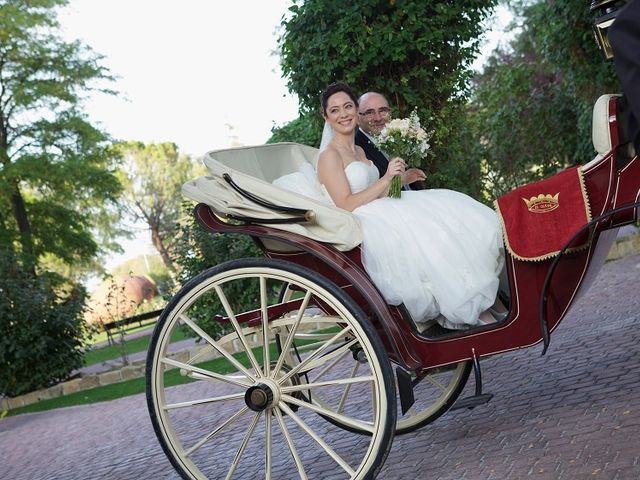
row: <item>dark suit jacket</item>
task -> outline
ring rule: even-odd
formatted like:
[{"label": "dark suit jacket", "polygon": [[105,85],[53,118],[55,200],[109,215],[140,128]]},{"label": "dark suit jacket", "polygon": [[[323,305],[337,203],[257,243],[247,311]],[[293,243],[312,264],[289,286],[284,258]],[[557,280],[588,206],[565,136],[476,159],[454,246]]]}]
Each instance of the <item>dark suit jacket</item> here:
[{"label": "dark suit jacket", "polygon": [[388,161],[386,157],[364,133],[358,128],[355,135],[355,144],[359,146],[364,150],[366,157],[374,163],[380,174],[380,179],[386,173],[388,165]]},{"label": "dark suit jacket", "polygon": [[[360,146],[364,150],[366,157],[374,163],[378,170],[381,178],[386,173],[388,165],[388,161],[386,157],[369,138],[369,137],[362,132],[358,127],[355,136],[355,144]],[[411,190],[420,190],[425,189],[424,182],[418,181],[408,185]]]},{"label": "dark suit jacket", "polygon": [[640,152],[640,0],[631,0],[618,14],[608,33],[609,38],[614,54],[614,62],[618,76],[621,82],[624,94],[630,106],[629,130],[637,152]]}]

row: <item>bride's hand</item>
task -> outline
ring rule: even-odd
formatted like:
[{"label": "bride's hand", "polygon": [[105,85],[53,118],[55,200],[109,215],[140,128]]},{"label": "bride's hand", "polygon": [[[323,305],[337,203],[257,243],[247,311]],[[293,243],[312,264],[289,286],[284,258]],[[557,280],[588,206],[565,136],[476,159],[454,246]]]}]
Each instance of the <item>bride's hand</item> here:
[{"label": "bride's hand", "polygon": [[427,178],[424,172],[416,168],[410,168],[405,171],[401,176],[402,184],[405,185],[413,183],[417,181],[423,181]]},{"label": "bride's hand", "polygon": [[384,176],[387,180],[391,181],[392,178],[397,175],[403,175],[405,171],[406,164],[402,159],[398,157],[393,157],[389,162],[387,170]]}]

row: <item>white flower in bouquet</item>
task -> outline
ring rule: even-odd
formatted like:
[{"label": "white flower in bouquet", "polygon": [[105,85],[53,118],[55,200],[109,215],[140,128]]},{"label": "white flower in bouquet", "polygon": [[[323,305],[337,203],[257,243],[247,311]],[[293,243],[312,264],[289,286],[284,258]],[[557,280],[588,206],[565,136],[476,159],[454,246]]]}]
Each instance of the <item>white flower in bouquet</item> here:
[{"label": "white flower in bouquet", "polygon": [[[430,148],[428,141],[430,136],[422,127],[417,113],[417,109],[414,109],[408,118],[394,119],[387,123],[380,133],[374,136],[374,141],[380,150],[384,151],[390,158],[397,157],[401,158],[411,167],[419,167],[422,159],[426,156]],[[393,198],[400,198],[401,184],[400,176],[395,176],[392,181],[389,192],[389,196]]]}]

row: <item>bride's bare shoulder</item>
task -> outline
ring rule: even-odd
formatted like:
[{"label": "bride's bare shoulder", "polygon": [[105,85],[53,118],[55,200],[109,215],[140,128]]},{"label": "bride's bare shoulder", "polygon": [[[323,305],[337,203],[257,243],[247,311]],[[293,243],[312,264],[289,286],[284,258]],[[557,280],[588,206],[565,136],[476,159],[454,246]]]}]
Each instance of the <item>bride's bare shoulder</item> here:
[{"label": "bride's bare shoulder", "polygon": [[317,165],[317,172],[322,184],[324,183],[336,175],[338,171],[343,170],[343,164],[342,159],[339,153],[335,148],[328,146],[319,153]]},{"label": "bride's bare shoulder", "polygon": [[337,163],[343,163],[339,151],[333,147],[329,145],[320,151],[318,158],[318,165],[322,164],[329,165]]}]

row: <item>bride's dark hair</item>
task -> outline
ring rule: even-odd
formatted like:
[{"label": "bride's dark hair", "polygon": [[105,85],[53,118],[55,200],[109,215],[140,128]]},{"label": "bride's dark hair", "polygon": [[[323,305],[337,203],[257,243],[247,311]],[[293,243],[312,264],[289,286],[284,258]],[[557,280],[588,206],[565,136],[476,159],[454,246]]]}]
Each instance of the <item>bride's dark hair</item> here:
[{"label": "bride's dark hair", "polygon": [[356,94],[354,92],[346,83],[337,82],[329,85],[324,90],[321,95],[321,101],[322,111],[325,115],[329,97],[330,98],[334,93],[343,92],[347,94],[353,101],[357,108],[358,102]]}]

